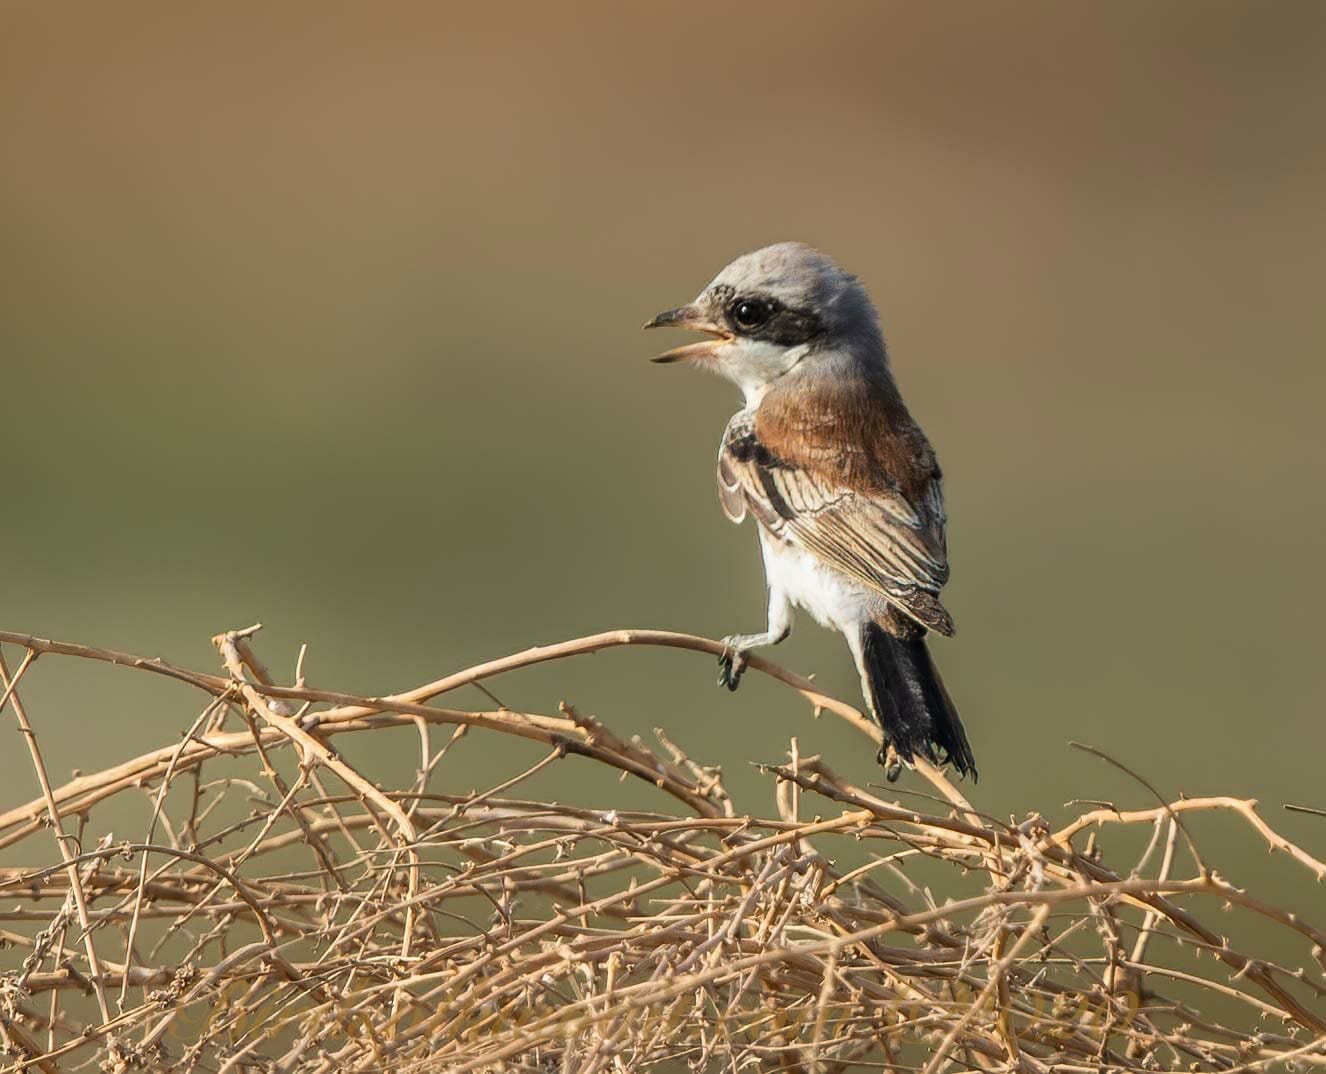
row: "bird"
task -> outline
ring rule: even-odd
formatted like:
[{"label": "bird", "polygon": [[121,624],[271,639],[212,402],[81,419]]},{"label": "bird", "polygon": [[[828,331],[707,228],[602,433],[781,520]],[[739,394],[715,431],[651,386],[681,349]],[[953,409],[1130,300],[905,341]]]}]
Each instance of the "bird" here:
[{"label": "bird", "polygon": [[724,428],[717,460],[718,494],[723,511],[734,524],[752,516],[758,533],[768,594],[766,630],[723,637],[719,685],[737,689],[751,649],[779,644],[790,635],[795,607],[844,636],[857,668],[866,702],[885,739],[877,759],[892,782],[919,756],[976,780],[978,773],[966,731],[927,647],[927,634],[954,635],[954,622],[938,597],[948,579],[947,524],[940,467],[932,446],[906,407],[895,381],[876,309],[861,282],[819,250],[798,241],[762,247],[731,262],[690,303],[659,313],[643,327],[687,329],[706,337],[656,355],[654,362],[689,364],[719,374],[739,387],[745,403]]}]

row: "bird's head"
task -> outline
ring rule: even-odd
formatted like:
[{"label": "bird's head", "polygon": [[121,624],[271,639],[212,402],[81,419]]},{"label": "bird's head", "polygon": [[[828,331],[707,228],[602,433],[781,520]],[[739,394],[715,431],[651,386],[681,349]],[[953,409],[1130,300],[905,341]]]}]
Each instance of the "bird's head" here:
[{"label": "bird's head", "polygon": [[756,400],[777,380],[794,369],[841,366],[847,363],[884,363],[883,347],[876,313],[860,282],[822,253],[800,242],[779,243],[742,256],[723,269],[692,303],[663,312],[646,324],[645,328],[678,327],[702,333],[708,338],[667,351],[652,360],[665,363],[688,362],[709,368],[740,386],[749,401]]}]

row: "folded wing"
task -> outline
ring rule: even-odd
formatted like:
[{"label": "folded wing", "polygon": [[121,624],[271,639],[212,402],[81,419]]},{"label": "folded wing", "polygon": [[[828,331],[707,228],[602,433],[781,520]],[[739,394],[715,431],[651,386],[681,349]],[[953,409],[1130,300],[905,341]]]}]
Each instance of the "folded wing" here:
[{"label": "folded wing", "polygon": [[888,472],[886,462],[888,444],[878,445],[879,430],[864,430],[876,439],[849,438],[850,449],[823,438],[762,436],[758,421],[743,413],[729,424],[718,455],[718,483],[721,503],[728,518],[738,522],[749,512],[776,538],[787,541],[880,594],[926,628],[951,636],[954,623],[937,598],[948,577],[944,513],[938,468],[925,480],[909,480],[911,496]]}]

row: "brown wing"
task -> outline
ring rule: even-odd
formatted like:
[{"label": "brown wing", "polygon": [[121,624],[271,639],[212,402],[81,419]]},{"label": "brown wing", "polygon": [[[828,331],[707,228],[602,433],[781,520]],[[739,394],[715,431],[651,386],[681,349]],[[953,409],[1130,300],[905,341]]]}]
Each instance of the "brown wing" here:
[{"label": "brown wing", "polygon": [[849,425],[861,415],[835,406],[817,406],[803,398],[786,414],[777,399],[767,399],[754,416],[740,415],[728,426],[719,455],[718,476],[720,499],[729,518],[739,522],[749,510],[772,535],[792,543],[882,595],[925,626],[948,636],[954,624],[936,597],[948,578],[941,479],[927,442],[903,410],[906,421],[870,419],[859,429]]}]

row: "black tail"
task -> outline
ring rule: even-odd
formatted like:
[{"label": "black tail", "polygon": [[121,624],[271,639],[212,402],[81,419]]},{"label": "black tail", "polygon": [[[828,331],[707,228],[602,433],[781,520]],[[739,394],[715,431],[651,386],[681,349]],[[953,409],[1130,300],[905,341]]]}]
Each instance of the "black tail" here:
[{"label": "black tail", "polygon": [[872,708],[888,740],[902,759],[909,762],[917,752],[936,764],[952,763],[960,774],[977,779],[975,763],[961,720],[930,657],[924,638],[905,640],[895,637],[873,621],[862,627],[863,678],[868,686]]}]

